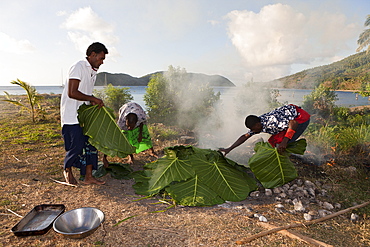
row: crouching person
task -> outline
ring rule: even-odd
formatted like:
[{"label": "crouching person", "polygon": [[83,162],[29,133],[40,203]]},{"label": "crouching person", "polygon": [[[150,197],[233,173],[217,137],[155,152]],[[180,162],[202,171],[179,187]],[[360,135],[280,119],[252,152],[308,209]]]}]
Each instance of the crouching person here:
[{"label": "crouching person", "polygon": [[[118,125],[125,135],[128,140],[130,144],[136,148],[136,154],[146,150],[150,149],[150,155],[157,157],[157,155],[154,150],[151,139],[146,122],[147,118],[146,114],[142,107],[137,103],[133,102],[129,102],[122,106],[119,111],[119,118],[117,122]],[[108,167],[109,163],[107,159],[107,155],[104,155],[103,160],[104,167]],[[133,165],[134,159],[134,155],[130,153],[128,163]]]}]

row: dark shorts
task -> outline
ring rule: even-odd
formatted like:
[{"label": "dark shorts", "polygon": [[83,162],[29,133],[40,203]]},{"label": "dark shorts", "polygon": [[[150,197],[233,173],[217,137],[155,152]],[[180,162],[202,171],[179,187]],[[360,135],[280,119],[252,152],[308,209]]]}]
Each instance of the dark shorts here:
[{"label": "dark shorts", "polygon": [[62,129],[62,133],[64,140],[64,142],[66,153],[64,161],[64,169],[68,168],[73,166],[80,169],[80,174],[85,176],[86,172],[86,165],[93,165],[93,170],[97,170],[98,158],[98,154],[96,148],[88,142],[88,136],[83,135],[83,130],[78,123],[74,125],[63,125]]}]

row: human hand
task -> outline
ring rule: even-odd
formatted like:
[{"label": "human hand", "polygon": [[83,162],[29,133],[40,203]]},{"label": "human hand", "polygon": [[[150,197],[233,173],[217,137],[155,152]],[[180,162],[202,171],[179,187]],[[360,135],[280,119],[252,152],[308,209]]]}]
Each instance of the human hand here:
[{"label": "human hand", "polygon": [[287,141],[285,139],[278,145],[277,149],[279,154],[282,155],[286,149],[287,145]]},{"label": "human hand", "polygon": [[95,97],[93,97],[90,101],[92,105],[98,105],[98,108],[100,108],[104,106],[104,102],[100,99]]},{"label": "human hand", "polygon": [[225,156],[231,151],[229,148],[224,149],[226,148],[219,148],[219,150],[217,151],[223,152]]}]

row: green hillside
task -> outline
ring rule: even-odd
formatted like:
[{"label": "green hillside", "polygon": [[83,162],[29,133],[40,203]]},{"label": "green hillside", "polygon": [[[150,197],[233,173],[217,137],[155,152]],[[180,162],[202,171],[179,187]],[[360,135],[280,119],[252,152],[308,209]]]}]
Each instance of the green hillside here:
[{"label": "green hillside", "polygon": [[314,68],[305,70],[292,75],[281,78],[274,81],[276,83],[281,87],[285,88],[312,89],[316,86],[323,84],[328,87],[335,90],[364,90],[366,86],[370,81],[370,54],[366,54],[366,52],[362,52],[350,56],[339,61],[328,65],[316,67]]},{"label": "green hillside", "polygon": [[[157,73],[164,73],[160,71],[141,77],[133,77],[127,74],[120,73],[116,74],[107,73],[107,72],[98,73],[97,78],[95,85],[98,86],[102,86],[110,84],[114,86],[147,86],[151,76]],[[198,73],[187,73],[188,79],[192,81],[192,82],[196,82],[200,84],[208,84],[211,86],[217,86],[234,87],[235,85],[228,79],[222,76],[218,75],[209,75]]]}]

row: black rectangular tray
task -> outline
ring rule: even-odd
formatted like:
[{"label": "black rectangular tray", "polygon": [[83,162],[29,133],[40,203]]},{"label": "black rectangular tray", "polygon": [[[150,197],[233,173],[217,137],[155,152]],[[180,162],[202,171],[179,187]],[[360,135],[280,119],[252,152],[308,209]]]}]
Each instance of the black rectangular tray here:
[{"label": "black rectangular tray", "polygon": [[41,235],[47,233],[50,229],[55,219],[65,211],[65,206],[62,204],[43,204],[34,207],[31,211],[18,222],[11,230],[16,236],[20,236]]}]

